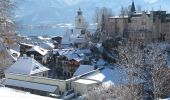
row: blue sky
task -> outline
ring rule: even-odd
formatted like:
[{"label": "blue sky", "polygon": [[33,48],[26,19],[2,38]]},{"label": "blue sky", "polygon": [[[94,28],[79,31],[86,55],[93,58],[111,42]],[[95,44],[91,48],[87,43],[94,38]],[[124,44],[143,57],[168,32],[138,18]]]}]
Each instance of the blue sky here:
[{"label": "blue sky", "polygon": [[[132,0],[16,0],[17,2],[16,16],[14,17],[16,18],[18,22],[25,24],[44,23],[53,23],[51,22],[58,23],[62,23],[60,22],[69,23],[73,23],[75,18],[76,12],[79,7],[83,10],[84,14],[84,15],[88,21],[91,21],[95,11],[96,7],[106,7],[111,8],[114,14],[114,15],[118,15],[120,10],[121,6],[127,7],[127,6],[131,5]],[[169,3],[170,5],[170,0],[134,0],[136,6],[141,6],[142,10],[149,11],[153,9],[156,10],[160,9],[165,10],[169,12],[170,10]]]}]

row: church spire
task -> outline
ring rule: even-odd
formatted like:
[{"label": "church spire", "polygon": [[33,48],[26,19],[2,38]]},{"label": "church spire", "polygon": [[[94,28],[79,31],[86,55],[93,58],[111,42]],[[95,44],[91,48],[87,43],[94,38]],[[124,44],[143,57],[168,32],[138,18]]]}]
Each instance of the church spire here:
[{"label": "church spire", "polygon": [[135,4],[134,5],[134,0],[132,0],[131,11],[132,14],[136,13]]},{"label": "church spire", "polygon": [[80,8],[79,9],[77,13],[78,15],[82,15],[82,12]]}]

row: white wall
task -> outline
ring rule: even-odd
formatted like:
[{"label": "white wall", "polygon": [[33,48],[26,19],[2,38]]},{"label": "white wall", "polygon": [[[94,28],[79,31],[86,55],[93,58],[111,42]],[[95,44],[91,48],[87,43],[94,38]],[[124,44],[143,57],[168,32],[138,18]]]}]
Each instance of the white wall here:
[{"label": "white wall", "polygon": [[53,79],[41,77],[34,76],[22,75],[9,73],[5,73],[5,78],[15,79],[18,80],[32,82],[44,84],[50,85],[57,86],[59,87],[59,91],[62,91],[63,92],[67,90],[66,83],[70,83],[68,81],[64,80]]}]

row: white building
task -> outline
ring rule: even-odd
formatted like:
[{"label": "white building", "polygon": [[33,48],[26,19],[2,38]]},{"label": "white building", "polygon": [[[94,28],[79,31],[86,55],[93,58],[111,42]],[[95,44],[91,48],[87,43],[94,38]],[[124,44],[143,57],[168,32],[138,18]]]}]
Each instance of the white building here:
[{"label": "white building", "polygon": [[34,94],[37,94],[47,96],[52,93],[53,94],[61,94],[66,91],[70,88],[69,84],[70,84],[68,80],[64,80],[54,79],[47,78],[48,76],[48,71],[49,69],[43,66],[35,60],[34,59],[33,57],[27,57],[25,54],[24,57],[20,57],[14,64],[5,71],[5,78],[2,84],[8,87],[9,87],[25,91],[28,91]]},{"label": "white building", "polygon": [[14,64],[5,71],[6,74],[9,73],[17,74],[28,75],[43,77],[48,77],[48,70],[51,70],[47,68],[42,65],[35,60],[33,56],[31,57],[27,57],[25,54],[24,56],[19,58]]},{"label": "white building", "polygon": [[[105,65],[105,68],[101,68],[94,70],[90,69],[92,70],[90,71],[86,73],[86,72],[76,77],[79,77],[74,81],[73,81],[71,85],[72,85],[72,89],[73,87],[76,93],[80,93],[81,95],[85,93],[86,93],[92,89],[94,89],[94,87],[99,85],[102,84],[104,86],[109,86],[107,87],[114,85],[114,86],[118,86],[122,84],[125,85],[127,85],[129,82],[128,78],[128,74],[126,70],[122,70],[115,68],[114,69],[111,67],[107,66],[107,68]],[[134,77],[134,80],[133,80],[136,84],[144,82],[143,81],[143,80],[136,77]],[[79,71],[82,72],[84,71]]]},{"label": "white building", "polygon": [[8,87],[10,87],[22,90],[28,91],[33,93],[37,93],[45,95],[48,95],[45,93],[52,93],[56,91],[57,87],[58,86],[54,86],[40,83],[36,82],[33,82],[33,80],[34,78],[32,77],[31,80],[28,80],[28,78],[32,76],[36,77],[42,77],[47,78],[48,76],[48,71],[49,69],[43,66],[35,60],[34,59],[33,57],[27,57],[25,54],[24,56],[19,58],[14,64],[5,71],[5,80],[3,84]]}]

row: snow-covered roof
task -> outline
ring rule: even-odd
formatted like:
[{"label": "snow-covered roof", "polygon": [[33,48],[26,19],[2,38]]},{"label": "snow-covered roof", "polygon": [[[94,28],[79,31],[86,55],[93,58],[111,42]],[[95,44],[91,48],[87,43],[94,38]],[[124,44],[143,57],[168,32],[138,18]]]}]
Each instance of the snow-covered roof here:
[{"label": "snow-covered roof", "polygon": [[0,100],[62,100],[60,99],[59,99],[47,97],[37,95],[22,91],[12,89],[5,87],[0,87]]},{"label": "snow-covered roof", "polygon": [[28,57],[24,56],[25,57],[20,57],[15,63],[6,70],[6,73],[12,73],[19,74],[30,75],[46,71],[51,70],[47,68],[42,65],[33,58],[32,57]]},{"label": "snow-covered roof", "polygon": [[68,54],[64,56],[66,56],[68,60],[73,60],[71,59],[79,58],[77,54],[73,53],[74,54]]},{"label": "snow-covered roof", "polygon": [[72,54],[76,51],[72,48],[67,48],[69,49],[58,49],[58,51],[56,51],[60,54],[58,55],[67,55]]},{"label": "snow-covered roof", "polygon": [[119,82],[120,74],[117,70],[114,70],[109,68],[105,68],[99,72],[86,77],[88,79],[95,80],[101,82],[108,82],[109,81],[113,83],[114,84]]},{"label": "snow-covered roof", "polygon": [[33,46],[32,48],[27,50],[28,51],[35,51],[39,53],[44,56],[45,55],[48,53],[48,50],[42,48],[38,46]]},{"label": "snow-covered roof", "polygon": [[[123,70],[115,68],[114,69],[112,68],[108,68],[110,67],[102,69],[101,70],[95,73],[89,75],[83,78],[93,80],[104,83],[108,83],[108,82],[114,85],[124,84],[128,84],[130,81],[128,77],[127,70]],[[136,77],[135,76],[133,82],[138,83],[145,82],[141,79]]]},{"label": "snow-covered roof", "polygon": [[[73,59],[79,62],[79,61],[83,60],[84,54],[83,53],[79,54],[76,52],[78,51],[72,48],[69,48],[65,49],[55,49],[53,50],[53,54],[56,54],[58,51],[59,55],[63,55],[63,56],[67,57],[68,60],[72,60]],[[80,52],[79,51],[79,53],[80,53]]]},{"label": "snow-covered roof", "polygon": [[103,59],[99,59],[96,64],[99,66],[102,66],[106,64],[106,63]]},{"label": "snow-covered roof", "polygon": [[82,53],[87,54],[91,53],[90,49],[80,49],[76,50],[76,53],[78,54]]},{"label": "snow-covered roof", "polygon": [[74,53],[73,54],[63,55],[66,56],[68,60],[73,60],[73,59],[79,62],[82,60],[83,60],[83,56],[80,57],[78,54]]},{"label": "snow-covered roof", "polygon": [[30,46],[30,47],[34,46],[34,45],[26,43],[20,43],[21,45]]},{"label": "snow-covered roof", "polygon": [[49,42],[42,42],[44,43],[40,44],[40,47],[47,49],[53,49],[55,46],[54,47],[53,43]]},{"label": "snow-covered roof", "polygon": [[98,82],[94,80],[84,79],[79,79],[75,81],[77,83],[89,85],[90,84],[94,84],[98,83]]},{"label": "snow-covered roof", "polygon": [[44,38],[40,36],[41,37],[29,37],[21,41],[21,44],[30,45],[35,46],[39,46],[45,49],[53,49],[55,47],[52,42],[51,43],[49,38]]},{"label": "snow-covered roof", "polygon": [[109,17],[110,19],[123,18],[128,18],[128,16],[112,16],[114,17]]},{"label": "snow-covered roof", "polygon": [[16,87],[20,87],[32,89],[37,90],[45,91],[53,93],[57,88],[56,86],[49,85],[37,83],[30,82],[17,80],[9,79],[5,79],[4,85],[15,86]]},{"label": "snow-covered roof", "polygon": [[43,40],[50,40],[52,38],[48,37],[39,36],[36,38]]},{"label": "snow-covered roof", "polygon": [[78,76],[84,74],[93,70],[94,70],[94,66],[90,65],[80,65],[79,67],[74,74],[74,76]]}]

